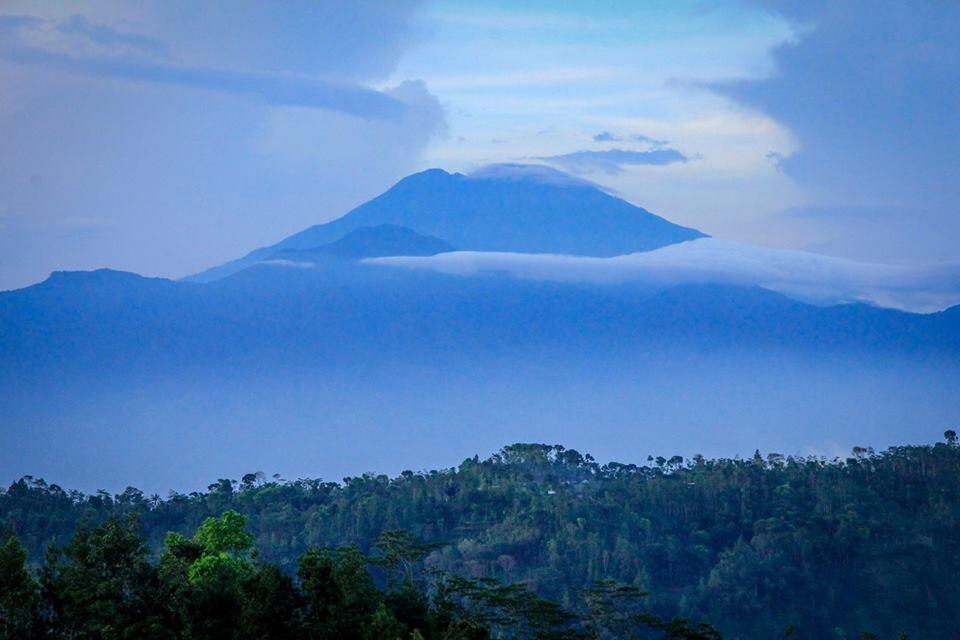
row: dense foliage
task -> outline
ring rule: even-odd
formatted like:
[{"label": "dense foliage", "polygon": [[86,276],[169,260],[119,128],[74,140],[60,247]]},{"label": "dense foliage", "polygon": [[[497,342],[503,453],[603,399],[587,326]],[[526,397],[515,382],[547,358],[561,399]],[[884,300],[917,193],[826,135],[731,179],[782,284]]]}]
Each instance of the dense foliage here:
[{"label": "dense foliage", "polygon": [[[944,444],[897,447],[881,453],[859,448],[846,460],[756,455],[750,459],[656,458],[644,466],[598,462],[560,446],[521,444],[507,447],[487,460],[467,459],[457,469],[386,476],[365,475],[334,483],[311,480],[284,481],[250,473],[237,482],[221,480],[202,493],[149,497],[132,488],[119,495],[83,495],[25,477],[0,495],[0,526],[16,531],[43,583],[77,570],[91,554],[91,526],[121,527],[128,514],[138,518],[147,542],[127,542],[122,571],[108,580],[171,590],[165,575],[177,573],[186,585],[254,567],[243,587],[261,594],[249,600],[265,609],[255,615],[245,606],[223,607],[192,594],[187,600],[221,616],[275,615],[284,608],[303,610],[304,568],[334,561],[359,576],[364,554],[382,557],[366,593],[380,592],[377,607],[363,610],[384,625],[428,619],[442,609],[433,599],[445,589],[456,590],[456,601],[489,610],[492,598],[522,604],[527,596],[497,590],[520,589],[530,597],[528,609],[540,615],[547,600],[559,603],[556,615],[576,614],[582,631],[585,610],[622,614],[631,606],[610,606],[611,598],[648,593],[636,615],[708,620],[731,638],[781,638],[789,627],[794,638],[858,638],[865,630],[881,637],[956,638],[960,624],[960,451],[952,431]],[[244,515],[251,535],[210,547],[219,535],[207,519],[231,510]],[[393,530],[400,540],[422,540],[414,550],[383,552]],[[419,604],[393,600],[398,585],[416,583]],[[151,619],[138,601],[115,605],[146,622]],[[50,542],[66,546],[67,568],[45,549]],[[17,550],[8,542],[0,562],[16,564]],[[5,579],[21,585],[22,574],[4,571]],[[104,604],[106,620],[122,615]],[[420,634],[437,633],[437,626],[423,625]],[[256,563],[247,558],[254,544],[259,551]],[[27,609],[43,607],[26,596]],[[3,624],[20,624],[16,615]]]},{"label": "dense foliage", "polygon": [[602,640],[612,638],[658,638],[662,640],[720,640],[719,634],[710,626],[679,619],[665,621],[641,609],[642,593],[611,582],[599,583],[584,593],[583,605],[576,614],[533,594],[524,584],[503,585],[493,579],[475,580],[423,571],[421,560],[435,545],[424,544],[405,531],[386,531],[374,542],[375,556],[368,558],[355,547],[327,548],[311,547],[298,560],[295,580],[273,564],[256,559],[253,537],[245,530],[246,518],[232,510],[205,520],[192,537],[169,533],[158,562],[151,562],[136,516],[112,517],[92,529],[81,526],[65,548],[51,547],[36,580],[25,567],[26,552],[11,533],[0,548],[0,595],[0,640],[113,640],[478,640],[507,639]]}]

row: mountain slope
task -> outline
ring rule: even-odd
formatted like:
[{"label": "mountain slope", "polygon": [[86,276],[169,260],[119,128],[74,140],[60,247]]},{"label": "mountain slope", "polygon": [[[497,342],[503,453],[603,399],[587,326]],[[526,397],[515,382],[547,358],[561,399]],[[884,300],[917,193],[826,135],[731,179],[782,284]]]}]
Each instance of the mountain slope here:
[{"label": "mountain slope", "polygon": [[291,249],[282,249],[268,258],[274,260],[288,260],[298,262],[313,262],[331,257],[354,260],[377,257],[398,256],[431,256],[441,253],[454,251],[454,247],[445,241],[435,237],[422,235],[400,225],[385,224],[375,226],[361,227],[351,232],[334,242],[307,250]]},{"label": "mountain slope", "polygon": [[269,247],[259,249],[240,259],[193,276],[191,280],[208,281],[223,277],[285,249],[305,250],[330,243],[361,227],[388,224],[404,226],[418,233],[436,236],[463,250],[557,253],[593,256],[609,256],[648,250],[705,236],[702,232],[677,225],[605,192],[593,184],[569,179],[562,175],[483,173],[471,176],[431,169],[403,179],[386,192],[336,220],[311,227]]}]

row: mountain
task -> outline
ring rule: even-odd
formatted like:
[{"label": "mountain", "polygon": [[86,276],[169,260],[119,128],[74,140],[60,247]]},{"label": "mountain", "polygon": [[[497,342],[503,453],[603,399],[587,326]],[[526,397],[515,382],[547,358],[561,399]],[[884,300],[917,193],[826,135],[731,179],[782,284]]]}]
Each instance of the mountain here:
[{"label": "mountain", "polygon": [[419,234],[405,227],[389,224],[361,227],[347,234],[334,242],[307,250],[283,249],[270,256],[269,260],[287,260],[295,262],[314,262],[332,257],[355,260],[367,258],[393,256],[431,256],[441,253],[454,251],[454,246],[438,238]]},{"label": "mountain", "polygon": [[[0,363],[20,369],[44,354],[64,368],[79,361],[140,362],[147,368],[161,362],[266,359],[284,364],[307,361],[396,357],[428,362],[438,357],[458,357],[470,349],[485,352],[550,347],[580,358],[579,348],[628,356],[633,349],[717,348],[764,349],[772,346],[806,352],[885,352],[954,354],[960,352],[957,308],[934,314],[917,314],[859,304],[818,307],[758,287],[694,284],[659,289],[631,283],[605,285],[538,281],[495,276],[465,277],[347,262],[326,270],[305,270],[267,262],[221,280],[203,284],[142,277],[118,271],[56,273],[45,282],[20,290],[0,293],[0,326],[5,344]],[[350,254],[359,256],[370,245],[350,242]],[[378,233],[362,231],[354,238],[381,237]]]},{"label": "mountain", "polygon": [[[155,490],[197,487],[213,468],[238,475],[259,469],[306,477],[340,477],[376,466],[393,473],[491,449],[510,441],[564,441],[606,457],[674,453],[731,456],[761,450],[835,452],[863,444],[880,446],[923,438],[953,426],[960,409],[960,307],[923,315],[857,304],[817,306],[753,285],[794,279],[807,291],[825,277],[835,286],[869,285],[877,278],[893,287],[936,286],[940,275],[864,269],[720,246],[695,231],[673,225],[580,180],[530,167],[498,167],[467,176],[434,170],[414,175],[339,220],[310,229],[192,281],[173,281],[108,270],[56,273],[40,284],[0,294],[0,468],[11,478],[34,473],[93,490],[149,476]],[[599,257],[671,244],[665,249],[609,259]],[[651,277],[634,277],[640,262]],[[452,270],[411,267],[426,262]],[[584,257],[531,252],[581,253]]]},{"label": "mountain", "polygon": [[0,467],[11,478],[32,472],[91,489],[128,482],[131,476],[153,478],[152,490],[197,486],[215,468],[238,475],[255,469],[333,478],[375,467],[398,473],[411,465],[441,464],[451,456],[489,450],[506,440],[567,441],[607,457],[653,453],[727,455],[754,451],[848,451],[853,444],[890,445],[953,426],[960,404],[960,309],[921,315],[864,305],[812,306],[760,288],[702,284],[663,288],[627,283],[550,282],[496,275],[458,276],[332,258],[322,270],[265,262],[211,283],[178,282],[113,271],[58,273],[39,285],[0,294]]},{"label": "mountain", "polygon": [[194,281],[210,281],[235,273],[283,250],[306,250],[329,244],[362,227],[390,224],[406,227],[418,233],[437,237],[462,250],[573,254],[591,256],[610,256],[649,250],[705,236],[702,232],[677,225],[612,195],[595,185],[545,168],[514,167],[509,170],[487,170],[468,175],[432,169],[406,177],[384,193],[333,221],[308,228],[271,246],[259,249],[240,259],[190,277]]}]

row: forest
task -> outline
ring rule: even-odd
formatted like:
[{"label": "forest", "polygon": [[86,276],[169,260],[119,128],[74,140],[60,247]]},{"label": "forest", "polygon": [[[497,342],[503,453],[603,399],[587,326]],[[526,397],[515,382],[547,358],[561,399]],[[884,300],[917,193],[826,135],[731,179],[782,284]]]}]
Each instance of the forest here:
[{"label": "forest", "polygon": [[135,514],[122,518],[112,516],[95,528],[80,527],[68,545],[50,550],[35,580],[25,565],[26,552],[11,533],[0,546],[0,635],[5,640],[31,640],[40,638],[161,640],[178,638],[222,640],[484,640],[495,638],[539,638],[559,640],[598,640],[602,638],[655,638],[683,640],[718,640],[722,636],[710,626],[681,619],[663,620],[643,610],[640,591],[605,580],[583,593],[583,609],[577,614],[539,597],[522,584],[504,585],[493,579],[471,579],[422,570],[421,560],[435,545],[424,544],[405,531],[385,531],[374,544],[375,554],[369,558],[353,545],[336,549],[312,547],[297,559],[296,580],[275,565],[258,559],[252,535],[245,530],[246,518],[231,509],[220,516],[206,519],[192,537],[169,533],[158,561],[152,563]]},{"label": "forest", "polygon": [[960,633],[960,452],[953,430],[934,445],[898,446],[880,452],[856,446],[848,457],[831,459],[770,454],[728,459],[652,457],[643,464],[604,462],[559,445],[514,444],[485,459],[471,458],[452,469],[344,478],[342,482],[269,477],[254,471],[237,480],[220,479],[202,492],[149,496],[131,487],[117,495],[73,491],[27,476],[0,493],[0,637],[5,638],[546,638],[952,638]]}]

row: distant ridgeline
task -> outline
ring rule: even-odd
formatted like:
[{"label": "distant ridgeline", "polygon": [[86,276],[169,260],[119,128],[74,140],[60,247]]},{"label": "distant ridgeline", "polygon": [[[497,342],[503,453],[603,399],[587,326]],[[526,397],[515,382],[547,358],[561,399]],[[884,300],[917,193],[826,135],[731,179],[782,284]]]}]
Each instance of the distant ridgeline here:
[{"label": "distant ridgeline", "polygon": [[[363,475],[337,483],[308,480],[287,481],[251,472],[238,481],[222,479],[203,492],[149,497],[132,488],[119,495],[85,495],[27,477],[0,493],[0,526],[13,530],[28,550],[30,565],[39,566],[49,543],[66,544],[82,522],[108,525],[92,532],[85,527],[63,554],[46,559],[47,592],[78,598],[68,587],[97,565],[98,546],[125,544],[136,556],[137,533],[123,518],[135,513],[163,580],[172,580],[182,598],[226,616],[204,585],[240,575],[232,625],[249,624],[258,637],[273,637],[258,626],[318,610],[335,622],[351,597],[357,597],[351,615],[386,638],[458,638],[515,637],[598,638],[629,637],[620,625],[635,624],[652,638],[715,638],[714,632],[698,623],[666,623],[675,617],[708,622],[729,638],[952,638],[960,627],[960,453],[955,432],[947,431],[945,444],[895,447],[880,453],[856,447],[848,460],[756,455],[750,459],[656,458],[643,465],[598,462],[560,446],[516,443],[485,460],[468,459],[454,469],[387,476]],[[10,583],[19,546],[8,541],[2,554]],[[250,563],[249,551],[255,544],[260,560],[277,564],[283,572]],[[133,565],[155,577],[154,563],[141,556]],[[176,613],[198,624],[203,611],[191,609]],[[350,637],[330,628],[308,637]],[[316,600],[331,588],[338,594],[329,601]],[[369,575],[362,553],[375,559]],[[237,514],[207,521],[233,509]]]}]

